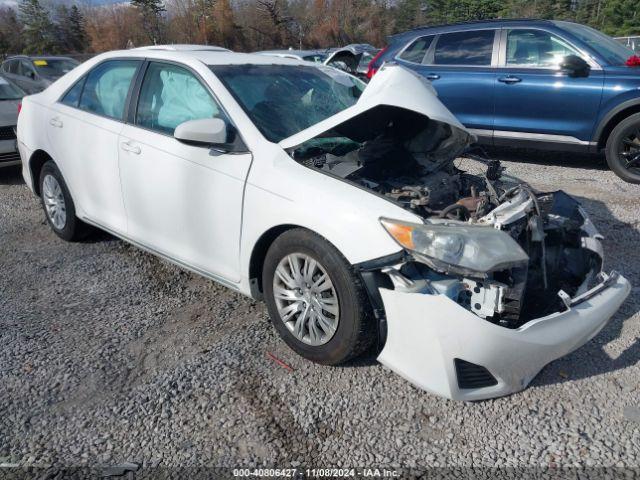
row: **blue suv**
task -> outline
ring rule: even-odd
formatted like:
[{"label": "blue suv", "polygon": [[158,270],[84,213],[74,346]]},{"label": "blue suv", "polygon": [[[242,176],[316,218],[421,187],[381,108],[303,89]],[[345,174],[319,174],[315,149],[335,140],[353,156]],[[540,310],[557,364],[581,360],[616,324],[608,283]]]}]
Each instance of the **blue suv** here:
[{"label": "blue suv", "polygon": [[371,61],[367,75],[369,79],[385,62],[395,62],[413,70],[432,82],[441,100],[478,138],[480,143],[590,152],[605,151],[608,164],[617,175],[629,182],[640,183],[640,66],[634,66],[638,59],[632,57],[634,52],[595,29],[571,22],[544,20],[495,20],[479,22],[420,28],[390,37],[390,45]]}]

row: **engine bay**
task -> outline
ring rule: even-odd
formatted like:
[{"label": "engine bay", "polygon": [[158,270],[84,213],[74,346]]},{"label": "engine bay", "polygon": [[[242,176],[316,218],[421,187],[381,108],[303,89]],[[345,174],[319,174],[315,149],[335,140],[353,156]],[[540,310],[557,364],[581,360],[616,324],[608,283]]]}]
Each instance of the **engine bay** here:
[{"label": "engine bay", "polygon": [[[568,308],[565,300],[585,292],[597,281],[602,265],[600,236],[584,214],[578,202],[562,191],[546,193],[536,192],[525,183],[516,183],[503,177],[503,168],[499,162],[468,154],[464,154],[485,166],[481,174],[473,174],[456,167],[454,160],[461,154],[457,150],[448,156],[442,154],[447,148],[414,149],[406,135],[396,135],[396,129],[391,128],[370,140],[359,142],[343,137],[316,138],[290,151],[290,155],[301,164],[355,185],[387,199],[420,216],[427,223],[488,226],[507,232],[528,255],[528,261],[516,266],[474,275],[457,274],[415,257],[383,269],[389,284],[396,288],[443,294],[487,321],[509,328],[517,328],[529,321]],[[440,124],[431,130],[431,140],[437,144],[448,141],[452,135]],[[426,151],[438,151],[438,155],[422,153]]]}]

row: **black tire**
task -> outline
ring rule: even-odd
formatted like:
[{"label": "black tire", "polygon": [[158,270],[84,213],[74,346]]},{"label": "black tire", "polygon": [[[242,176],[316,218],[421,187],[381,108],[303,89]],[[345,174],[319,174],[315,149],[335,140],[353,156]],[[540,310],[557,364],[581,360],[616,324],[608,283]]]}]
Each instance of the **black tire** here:
[{"label": "black tire", "polygon": [[[628,160],[623,157],[620,153],[624,140],[629,138],[630,135],[636,137],[638,143],[640,140],[640,112],[628,117],[619,123],[612,131],[606,143],[606,156],[607,162],[610,168],[614,173],[625,181],[631,183],[640,183],[640,160],[636,160],[637,167],[628,168],[626,164]],[[632,149],[640,155],[640,143],[637,148],[627,146],[628,149]]]},{"label": "black tire", "polygon": [[[47,161],[43,166],[40,175],[39,182],[41,203],[47,222],[55,234],[62,239],[68,241],[77,241],[82,239],[88,234],[88,226],[76,217],[75,205],[62,175],[56,164],[52,161]],[[47,211],[45,195],[44,183],[46,176],[52,176],[56,180],[60,187],[64,200],[66,212],[66,218],[64,224],[61,228],[53,223],[52,219]]]},{"label": "black tire", "polygon": [[[262,280],[264,296],[272,322],[283,340],[296,352],[303,357],[317,363],[328,365],[338,365],[359,356],[371,346],[376,334],[373,312],[360,278],[352,267],[336,248],[319,235],[305,229],[297,228],[285,232],[275,240],[268,250],[264,264]],[[337,295],[339,310],[338,324],[332,337],[322,345],[309,345],[298,339],[287,327],[279,314],[274,293],[274,277],[278,263],[292,253],[307,255],[318,262],[329,276]]]}]

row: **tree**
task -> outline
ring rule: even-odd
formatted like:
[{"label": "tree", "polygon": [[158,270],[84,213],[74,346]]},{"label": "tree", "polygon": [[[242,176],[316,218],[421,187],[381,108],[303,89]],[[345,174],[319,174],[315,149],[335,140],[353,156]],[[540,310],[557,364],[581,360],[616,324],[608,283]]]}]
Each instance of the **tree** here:
[{"label": "tree", "polygon": [[39,3],[39,0],[21,0],[19,4],[19,18],[23,25],[23,37],[25,45],[25,53],[41,54],[48,53],[53,53],[57,51],[56,38],[56,30],[54,25],[50,19],[48,11]]},{"label": "tree", "polygon": [[397,4],[395,14],[396,23],[395,24],[395,30],[401,32],[426,24],[425,14],[429,8],[429,4],[424,0],[400,0]]},{"label": "tree", "polygon": [[84,17],[76,5],[72,5],[70,8],[63,4],[56,7],[56,20],[57,42],[60,49],[65,52],[86,52],[88,39],[85,27]]},{"label": "tree", "polygon": [[161,41],[163,36],[163,23],[162,15],[166,10],[162,0],[131,0],[130,4],[139,10],[143,29],[151,43],[155,44]]},{"label": "tree", "polygon": [[77,52],[82,52],[86,51],[87,45],[87,33],[85,27],[85,20],[83,15],[79,8],[74,4],[70,9],[69,15],[66,20],[69,41],[73,50]]},{"label": "tree", "polygon": [[0,53],[4,54],[15,54],[23,51],[24,43],[22,36],[22,26],[19,21],[15,9],[8,7],[0,8]]},{"label": "tree", "polygon": [[613,35],[619,35],[623,36],[630,35],[638,35],[640,32],[640,13],[636,0],[609,0],[604,3],[602,27],[604,31]]}]

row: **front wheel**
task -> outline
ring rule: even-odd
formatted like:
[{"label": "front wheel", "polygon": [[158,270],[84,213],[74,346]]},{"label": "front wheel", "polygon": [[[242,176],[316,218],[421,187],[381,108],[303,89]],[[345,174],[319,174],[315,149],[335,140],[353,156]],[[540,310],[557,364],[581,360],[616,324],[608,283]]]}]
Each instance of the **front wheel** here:
[{"label": "front wheel", "polygon": [[608,165],[614,173],[627,182],[632,183],[640,183],[640,112],[626,118],[615,127],[608,138],[606,146],[606,157]]},{"label": "front wheel", "polygon": [[375,335],[373,317],[366,293],[360,279],[351,266],[335,247],[315,233],[302,229],[294,229],[286,232],[276,239],[267,252],[263,272],[263,287],[267,305],[272,322],[280,335],[291,348],[303,357],[318,363],[333,365],[340,364],[361,354],[371,345]]}]

